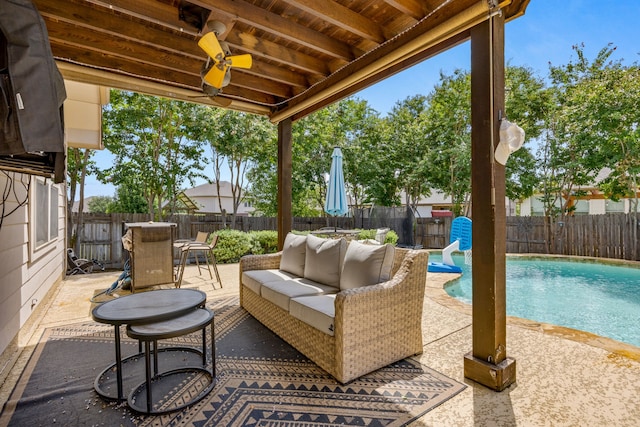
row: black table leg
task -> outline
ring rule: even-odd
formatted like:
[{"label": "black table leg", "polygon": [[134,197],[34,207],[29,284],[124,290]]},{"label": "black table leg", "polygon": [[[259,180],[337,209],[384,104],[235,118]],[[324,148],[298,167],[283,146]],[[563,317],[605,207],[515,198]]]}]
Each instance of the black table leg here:
[{"label": "black table leg", "polygon": [[[146,401],[147,409],[147,413],[152,413],[152,399],[151,376],[150,349],[150,342],[145,340],[145,377],[147,397],[147,403]],[[154,356],[156,363],[155,368],[157,371],[157,359],[155,355]],[[154,352],[157,353],[157,351]]]},{"label": "black table leg", "polygon": [[211,371],[213,379],[215,380],[216,374],[216,370],[215,349],[215,342],[214,329],[215,317],[212,321],[210,326],[211,330],[211,360],[212,366]]},{"label": "black table leg", "polygon": [[120,329],[120,325],[115,325],[115,350],[116,366],[117,386],[118,400],[120,401],[124,400],[123,391],[122,369],[121,350]]}]

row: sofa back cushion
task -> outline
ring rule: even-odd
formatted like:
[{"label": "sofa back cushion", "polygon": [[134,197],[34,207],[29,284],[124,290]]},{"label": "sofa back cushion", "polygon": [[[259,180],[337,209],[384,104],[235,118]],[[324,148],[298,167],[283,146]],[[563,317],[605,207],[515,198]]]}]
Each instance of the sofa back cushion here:
[{"label": "sofa back cushion", "polygon": [[391,278],[394,259],[395,247],[389,244],[383,245],[369,245],[360,243],[356,241],[351,241],[347,249],[340,278],[340,290],[372,285],[386,281]]},{"label": "sofa back cushion", "polygon": [[282,254],[280,262],[280,270],[288,272],[300,277],[304,276],[305,263],[306,245],[307,236],[288,233],[285,239],[283,246]]},{"label": "sofa back cushion", "polygon": [[320,238],[310,234],[307,236],[304,275],[304,277],[319,283],[339,288],[340,284],[340,273],[342,269],[342,264],[346,252],[347,244],[345,238],[335,239],[328,239]]}]

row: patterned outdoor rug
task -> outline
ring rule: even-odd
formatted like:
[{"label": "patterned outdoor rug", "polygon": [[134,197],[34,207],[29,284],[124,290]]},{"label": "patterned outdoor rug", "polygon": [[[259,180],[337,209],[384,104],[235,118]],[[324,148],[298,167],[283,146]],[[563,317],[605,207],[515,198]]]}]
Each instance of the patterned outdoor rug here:
[{"label": "patterned outdoor rug", "polygon": [[[108,402],[99,397],[92,386],[97,375],[113,361],[113,327],[92,322],[47,329],[0,416],[0,426],[51,425],[76,426],[84,425],[163,426],[191,425],[200,426],[324,426],[347,425],[370,426],[398,426],[407,424],[462,391],[465,386],[410,359],[393,364],[345,385],[339,383],[258,322],[239,306],[236,297],[207,302],[215,313],[216,359],[216,384],[212,392],[202,400],[189,408],[162,416],[141,416],[130,410],[125,403]],[[143,380],[143,361],[130,363],[129,371],[138,370],[129,375],[125,369],[125,388],[127,392]],[[179,339],[163,341],[163,344],[198,346],[202,335],[196,333]],[[135,354],[138,350],[137,343],[127,338],[123,331],[123,355]],[[184,395],[188,397],[191,389],[203,387],[196,379],[185,386]]]}]

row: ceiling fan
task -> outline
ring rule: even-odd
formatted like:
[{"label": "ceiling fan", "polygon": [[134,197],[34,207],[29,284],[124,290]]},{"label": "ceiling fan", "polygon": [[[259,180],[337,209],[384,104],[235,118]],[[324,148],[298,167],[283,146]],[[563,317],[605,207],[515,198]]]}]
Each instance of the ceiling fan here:
[{"label": "ceiling fan", "polygon": [[231,68],[238,68],[249,69],[252,65],[252,58],[250,54],[232,55],[226,43],[218,41],[218,36],[226,30],[225,25],[218,21],[209,21],[206,26],[211,30],[200,38],[198,45],[207,53],[208,58],[201,71],[203,86],[203,92],[209,96],[216,96],[221,89],[229,84],[230,80],[230,72]]}]

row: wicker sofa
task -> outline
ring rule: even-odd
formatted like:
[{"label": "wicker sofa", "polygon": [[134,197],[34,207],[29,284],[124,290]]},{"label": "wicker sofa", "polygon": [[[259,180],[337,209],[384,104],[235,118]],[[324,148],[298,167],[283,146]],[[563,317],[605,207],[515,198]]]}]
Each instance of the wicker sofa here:
[{"label": "wicker sofa", "polygon": [[[412,355],[421,353],[423,349],[421,325],[428,256],[428,252],[391,247],[384,255],[383,269],[388,268],[388,275],[382,272],[380,284],[372,277],[371,270],[377,274],[378,265],[364,264],[365,270],[358,272],[352,258],[357,249],[362,252],[362,244],[342,240],[337,244],[309,235],[307,239],[307,251],[301,259],[300,236],[287,235],[283,251],[273,254],[244,256],[240,262],[240,303],[250,314],[342,383],[347,383],[365,374]],[[309,256],[322,252],[308,249],[311,241],[317,245],[322,240],[321,245],[341,246],[338,266],[324,258],[326,269],[338,269],[343,285],[348,276],[351,283],[346,286],[335,288],[336,282],[328,285],[311,279],[313,268]],[[292,239],[298,239],[297,261],[307,263],[294,274],[289,271],[300,267],[291,268],[291,243]],[[302,290],[291,291],[290,285],[301,284]],[[374,251],[379,255],[383,249],[374,248],[363,251]],[[364,276],[362,286],[358,286],[358,276]],[[273,295],[279,290],[290,295]]]}]

